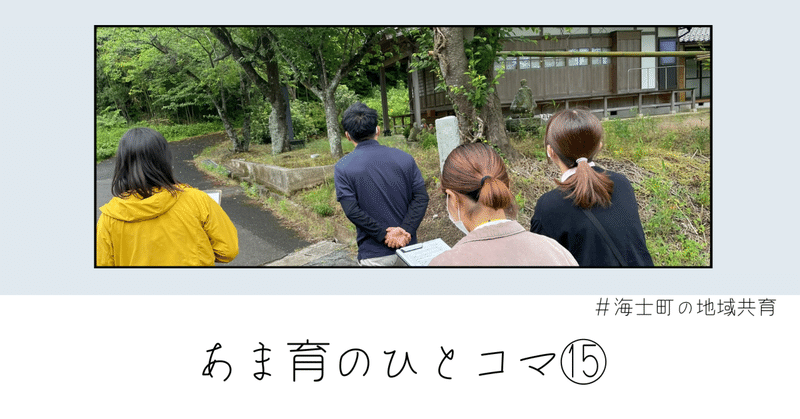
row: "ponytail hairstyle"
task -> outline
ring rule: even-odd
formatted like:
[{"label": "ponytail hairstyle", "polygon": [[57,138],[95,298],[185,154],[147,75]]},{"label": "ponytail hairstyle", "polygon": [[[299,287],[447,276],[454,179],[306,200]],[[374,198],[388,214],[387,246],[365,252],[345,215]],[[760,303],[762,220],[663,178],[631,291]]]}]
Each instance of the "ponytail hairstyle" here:
[{"label": "ponytail hairstyle", "polygon": [[590,208],[596,205],[607,207],[610,203],[614,185],[605,173],[595,171],[589,164],[600,149],[603,136],[603,129],[599,120],[587,109],[565,109],[552,115],[547,124],[545,134],[545,148],[548,144],[564,165],[570,168],[575,168],[577,172],[563,182],[556,180],[558,187],[567,194],[566,198],[572,198],[574,205],[584,208]]},{"label": "ponytail hairstyle", "polygon": [[[457,147],[449,154],[443,167],[441,178],[441,190],[444,194],[446,189],[452,190],[468,197],[472,200],[485,206],[497,210],[504,210],[509,218],[515,218],[517,210],[515,200],[509,188],[510,181],[503,160],[489,144],[479,143],[464,144]],[[477,208],[473,206],[472,210]]]},{"label": "ponytail hairstyle", "polygon": [[162,188],[174,195],[181,190],[177,185],[172,168],[172,155],[165,139],[159,132],[149,128],[132,128],[125,133],[119,142],[112,181],[112,194],[117,197],[125,197],[135,194],[144,199],[154,195],[156,189]]}]

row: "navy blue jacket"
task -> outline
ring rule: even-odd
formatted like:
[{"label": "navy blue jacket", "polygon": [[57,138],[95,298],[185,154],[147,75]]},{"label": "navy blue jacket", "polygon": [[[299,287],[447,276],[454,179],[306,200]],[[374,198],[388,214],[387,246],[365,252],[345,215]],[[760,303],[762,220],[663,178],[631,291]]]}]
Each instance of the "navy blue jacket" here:
[{"label": "navy blue jacket", "polygon": [[417,243],[416,232],[425,214],[429,199],[421,173],[412,156],[400,150],[380,145],[377,140],[367,140],[358,144],[354,151],[342,157],[335,165],[334,176],[337,197],[346,215],[356,225],[359,260],[395,254],[395,250],[385,245],[384,241],[387,227],[401,227],[413,236],[409,244]]},{"label": "navy blue jacket", "polygon": [[[537,202],[531,222],[531,231],[553,238],[573,254],[579,265],[593,267],[620,266],[610,247],[580,207],[574,205],[572,199],[565,199],[566,193],[557,188],[542,195]],[[628,266],[654,266],[646,246],[644,233],[638,212],[638,206],[632,186],[625,176],[594,166],[595,171],[605,172],[614,183],[614,188],[611,198],[611,204],[605,208],[598,206],[591,208],[591,212],[603,226],[621,254]]]}]

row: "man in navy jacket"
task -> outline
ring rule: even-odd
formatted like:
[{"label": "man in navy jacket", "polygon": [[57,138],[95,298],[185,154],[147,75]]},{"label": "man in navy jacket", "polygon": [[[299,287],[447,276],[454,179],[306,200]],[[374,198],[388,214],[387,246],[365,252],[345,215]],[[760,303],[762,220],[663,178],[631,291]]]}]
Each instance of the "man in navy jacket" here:
[{"label": "man in navy jacket", "polygon": [[412,156],[400,150],[380,145],[377,140],[381,131],[377,124],[377,112],[359,101],[344,111],[342,123],[347,138],[356,146],[354,151],[341,158],[335,165],[334,176],[337,198],[349,220],[356,226],[359,264],[363,266],[393,266],[396,261],[395,249],[417,242],[416,232],[424,216],[429,200],[423,177]]}]

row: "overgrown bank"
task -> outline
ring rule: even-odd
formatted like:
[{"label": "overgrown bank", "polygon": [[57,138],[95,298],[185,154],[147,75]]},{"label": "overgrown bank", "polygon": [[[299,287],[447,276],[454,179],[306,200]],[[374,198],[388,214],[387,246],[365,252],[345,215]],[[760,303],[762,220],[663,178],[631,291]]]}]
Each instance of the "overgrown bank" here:
[{"label": "overgrown bank", "polygon": [[[709,266],[711,245],[710,116],[708,112],[609,121],[604,122],[606,136],[604,149],[596,160],[601,166],[625,174],[634,186],[649,248],[656,266]],[[273,194],[261,201],[308,240],[338,239],[350,244],[354,250],[354,228],[344,215],[335,198],[334,184],[331,180],[324,184],[295,194],[288,198]],[[553,188],[557,170],[546,158],[540,132],[515,134],[511,141],[522,157],[509,163],[513,191],[520,209],[518,220],[524,226],[529,227],[534,206],[539,196]],[[436,143],[426,136],[418,143],[407,143],[403,136],[381,137],[380,143],[404,150],[416,158],[431,198],[427,212],[418,232],[420,241],[441,238],[451,246],[463,236],[449,221],[443,197],[439,189],[439,164]],[[203,167],[202,161],[209,158],[220,162],[230,158],[264,159],[271,164],[279,163],[265,150],[252,149],[249,153],[232,154],[228,150],[230,145],[223,142],[218,146],[207,149],[195,160],[202,169],[211,172],[211,167]],[[276,159],[303,164],[316,161],[309,156],[316,154],[313,141],[305,148],[282,155]],[[244,182],[243,186],[255,194],[257,189]]]},{"label": "overgrown bank", "polygon": [[96,162],[102,161],[115,155],[121,137],[130,129],[134,127],[146,127],[154,129],[162,134],[169,141],[174,141],[223,130],[221,122],[209,122],[190,124],[173,124],[166,120],[152,120],[130,125],[121,117],[118,112],[104,113],[96,117],[96,143]]}]

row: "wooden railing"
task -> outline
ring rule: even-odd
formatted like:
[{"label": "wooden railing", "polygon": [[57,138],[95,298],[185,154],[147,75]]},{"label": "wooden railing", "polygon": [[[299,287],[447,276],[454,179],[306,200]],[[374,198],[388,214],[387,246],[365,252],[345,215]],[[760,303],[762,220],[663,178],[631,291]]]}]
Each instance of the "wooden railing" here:
[{"label": "wooden railing", "polygon": [[[696,110],[697,106],[697,102],[695,96],[695,89],[691,88],[680,88],[678,89],[652,90],[633,92],[629,92],[620,94],[598,95],[582,97],[573,97],[542,99],[537,99],[537,104],[555,102],[556,105],[563,103],[565,109],[569,109],[571,103],[603,100],[603,109],[591,109],[592,112],[602,112],[602,117],[609,117],[611,111],[630,110],[631,106],[608,108],[608,99],[620,99],[628,97],[635,98],[637,102],[638,113],[642,115],[642,110],[648,108],[656,108],[669,106],[671,114],[676,112],[676,106],[687,105],[691,105],[691,110]],[[670,94],[670,99],[669,103],[658,103],[644,104],[642,99],[646,96],[661,95]],[[690,100],[676,100],[676,95],[682,92],[689,92]]]}]

